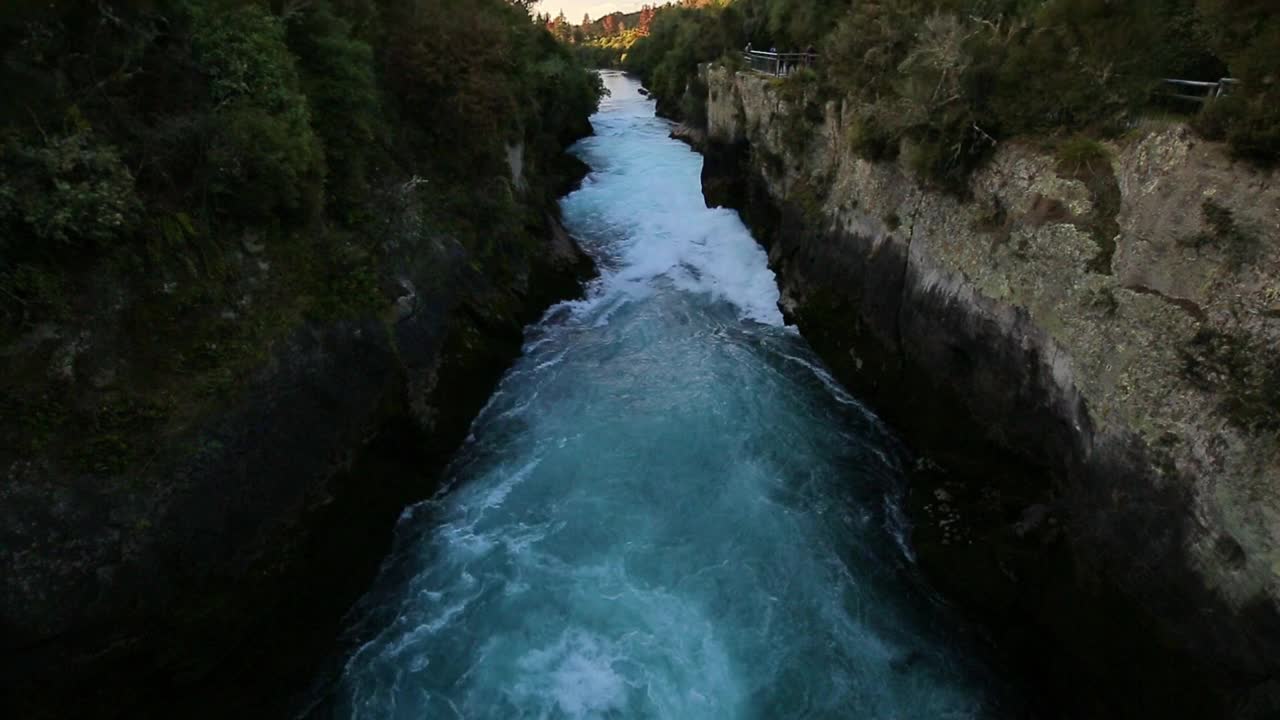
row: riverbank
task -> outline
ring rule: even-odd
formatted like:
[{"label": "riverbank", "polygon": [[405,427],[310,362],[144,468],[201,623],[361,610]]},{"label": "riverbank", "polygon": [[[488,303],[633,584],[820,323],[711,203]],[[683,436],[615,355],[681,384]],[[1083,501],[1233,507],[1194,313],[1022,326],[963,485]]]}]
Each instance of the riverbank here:
[{"label": "riverbank", "polygon": [[928,188],[897,164],[862,161],[849,146],[852,108],[761,76],[712,68],[704,74],[707,110],[704,181],[708,204],[737,207],[766,248],[783,291],[782,307],[845,385],[866,399],[944,472],[927,469],[913,485],[909,506],[920,565],[950,597],[986,621],[1000,644],[1028,667],[1053,712],[1065,717],[1266,717],[1280,705],[1276,682],[1280,642],[1277,517],[1276,367],[1279,206],[1274,176],[1231,161],[1222,147],[1200,141],[1180,126],[1148,127],[1088,158],[1072,160],[1027,142],[1005,142],[960,196]]},{"label": "riverbank", "polygon": [[[545,236],[502,258],[500,271],[445,236],[422,237],[406,212],[386,268],[400,286],[388,305],[338,324],[308,323],[282,340],[223,409],[158,447],[156,460],[138,476],[114,479],[91,475],[52,481],[35,462],[11,473],[0,497],[7,514],[5,619],[8,637],[3,670],[5,706],[21,717],[214,717],[285,714],[292,693],[304,688],[336,635],[340,618],[367,587],[390,545],[392,527],[404,507],[435,492],[441,471],[506,368],[520,353],[523,328],[553,303],[578,295],[592,265],[561,227],[554,208],[542,208]],[[167,491],[160,497],[138,491],[162,480]]]},{"label": "riverbank", "polygon": [[103,2],[23,4],[0,16],[0,73],[10,100],[0,110],[0,578],[0,716],[26,718],[283,716],[335,639],[340,618],[366,587],[391,543],[392,528],[404,506],[435,491],[441,469],[521,347],[524,327],[554,303],[578,293],[591,265],[561,228],[555,200],[584,172],[562,150],[590,132],[600,82],[519,5],[505,0],[299,3]]}]

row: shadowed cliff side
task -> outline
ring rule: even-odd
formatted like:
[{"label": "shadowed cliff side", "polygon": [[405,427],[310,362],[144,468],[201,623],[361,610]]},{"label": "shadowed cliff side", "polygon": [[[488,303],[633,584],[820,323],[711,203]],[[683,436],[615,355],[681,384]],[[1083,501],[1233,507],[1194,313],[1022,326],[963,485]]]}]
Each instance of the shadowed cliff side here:
[{"label": "shadowed cliff side", "polygon": [[1276,483],[1280,318],[1280,201],[1274,176],[1232,162],[1223,148],[1197,140],[1181,125],[1152,126],[1086,155],[1047,151],[1027,143],[1005,142],[969,182],[966,197],[925,189],[897,164],[861,161],[848,146],[851,109],[757,75],[706,70],[708,137],[703,181],[708,203],[738,207],[767,248],[783,289],[783,307],[845,384],[867,398],[929,458],[918,470],[909,505],[920,564],[949,596],[987,620],[999,645],[1045,690],[1046,717],[1270,717],[1280,706],[1277,681],[1280,635]]},{"label": "shadowed cliff side", "polygon": [[559,224],[555,199],[586,172],[561,149],[588,132],[600,84],[519,7],[501,0],[408,0],[287,3],[168,0],[152,3],[43,3],[18,6],[0,17],[0,75],[13,100],[0,109],[0,463],[0,711],[5,717],[282,717],[334,642],[340,617],[369,585],[403,506],[435,491],[438,473],[522,344],[522,328],[555,302],[576,295],[592,266]]},{"label": "shadowed cliff side", "polygon": [[121,477],[88,473],[61,477],[37,458],[12,466],[0,496],[6,552],[4,706],[23,716],[147,716],[224,717],[229,712],[280,713],[328,651],[341,614],[366,587],[389,545],[391,529],[403,506],[433,493],[440,470],[506,367],[520,352],[523,327],[554,301],[575,296],[591,265],[550,215],[544,240],[505,260],[501,270],[478,263],[464,247],[445,236],[408,235],[413,216],[406,214],[398,252],[388,259],[387,274],[396,279],[401,295],[376,314],[333,323],[309,322],[282,339],[222,407],[175,436],[157,438],[149,464]]}]

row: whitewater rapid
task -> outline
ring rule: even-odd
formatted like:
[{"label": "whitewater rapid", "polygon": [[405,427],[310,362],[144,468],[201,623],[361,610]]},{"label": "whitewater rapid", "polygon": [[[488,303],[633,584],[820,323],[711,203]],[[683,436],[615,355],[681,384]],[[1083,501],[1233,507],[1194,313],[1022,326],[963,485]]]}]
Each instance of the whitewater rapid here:
[{"label": "whitewater rapid", "polygon": [[355,647],[313,712],[345,718],[762,718],[941,719],[991,717],[996,712],[989,677],[941,607],[916,580],[895,510],[905,455],[874,416],[840,389],[778,310],[778,289],[764,253],[733,211],[705,208],[699,189],[701,158],[673,139],[633,79],[605,72],[609,96],[593,120],[596,133],[573,148],[593,172],[562,204],[566,223],[602,271],[583,300],[559,305],[528,331],[524,354],[475,423],[471,437],[450,468],[448,489],[405,512],[381,577],[350,618]]}]

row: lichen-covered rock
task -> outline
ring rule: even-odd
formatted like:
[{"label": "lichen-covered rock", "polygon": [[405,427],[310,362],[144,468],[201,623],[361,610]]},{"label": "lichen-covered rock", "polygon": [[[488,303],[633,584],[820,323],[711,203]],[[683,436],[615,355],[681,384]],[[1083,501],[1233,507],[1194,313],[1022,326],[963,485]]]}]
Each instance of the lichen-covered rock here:
[{"label": "lichen-covered rock", "polygon": [[[1006,142],[971,180],[967,198],[924,189],[897,164],[863,161],[847,144],[850,108],[826,102],[818,121],[798,126],[796,116],[814,116],[815,99],[785,91],[775,79],[712,67],[703,71],[709,89],[706,182],[709,201],[738,205],[770,251],[787,311],[845,382],[864,394],[921,449],[954,472],[922,474],[913,504],[921,562],[940,586],[988,618],[1055,697],[1063,713],[1147,715],[1159,707],[1182,717],[1258,717],[1280,708],[1280,323],[1280,177],[1232,161],[1224,148],[1197,139],[1184,126],[1151,127],[1106,147],[1111,162],[1088,168],[1064,167],[1052,154],[1027,143]],[[945,531],[936,524],[936,490],[954,497]],[[1063,679],[1064,667],[1088,677],[1100,690],[1092,695]]]}]

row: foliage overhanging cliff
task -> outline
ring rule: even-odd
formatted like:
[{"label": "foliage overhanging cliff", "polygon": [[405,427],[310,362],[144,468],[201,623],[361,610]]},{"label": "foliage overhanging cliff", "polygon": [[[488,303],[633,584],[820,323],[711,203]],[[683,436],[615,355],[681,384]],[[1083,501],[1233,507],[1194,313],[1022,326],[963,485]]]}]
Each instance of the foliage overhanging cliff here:
[{"label": "foliage overhanging cliff", "polygon": [[601,90],[600,81],[510,0],[167,0],[131,1],[19,3],[0,12],[0,269],[0,621],[0,712],[22,717],[280,715],[334,642],[338,620],[377,568],[401,508],[433,491],[435,476],[521,345],[521,329],[552,302],[573,294],[589,264],[557,224],[555,200],[581,170],[561,149],[586,133]]},{"label": "foliage overhanging cliff", "polygon": [[915,473],[907,506],[918,564],[948,596],[981,617],[1044,698],[1045,717],[1271,718],[1280,706],[1276,643],[1280,641],[1276,476],[1280,466],[1279,323],[1280,204],[1274,170],[1260,170],[1176,120],[1153,119],[1117,140],[1007,140],[957,189],[932,187],[905,155],[868,161],[857,150],[860,101],[824,99],[813,84],[709,65],[700,79],[708,127],[685,134],[705,150],[704,189],[709,203],[737,207],[769,252],[786,311],[840,380],[874,405],[912,444],[941,466]]},{"label": "foliage overhanging cliff", "polygon": [[1121,3],[1098,0],[912,0],[901,2],[850,2],[846,0],[734,0],[722,2],[692,2],[658,10],[650,33],[628,48],[624,65],[642,76],[666,112],[683,114],[688,122],[706,122],[684,90],[697,82],[697,64],[722,58],[732,66],[744,45],[795,52],[812,47],[821,55],[816,72],[803,71],[791,80],[816,85],[825,97],[856,99],[859,113],[849,131],[854,148],[868,160],[890,159],[902,153],[921,181],[954,190],[962,188],[970,172],[991,156],[997,142],[1011,137],[1080,134],[1106,138],[1125,133],[1143,114],[1186,109],[1163,100],[1158,80],[1171,77],[1214,82],[1229,74],[1244,84],[1197,119],[1197,129],[1208,138],[1227,140],[1238,155],[1268,165],[1280,157],[1280,80],[1274,60],[1280,50],[1280,19],[1269,0],[1161,0],[1157,2]]},{"label": "foliage overhanging cliff", "polygon": [[[493,258],[543,223],[538,214],[554,195],[555,160],[563,143],[584,133],[599,91],[597,82],[519,8],[501,0],[320,0],[316,2],[163,0],[145,3],[36,3],[7,10],[0,22],[6,100],[0,113],[0,334],[9,345],[46,328],[101,314],[104,304],[121,317],[120,353],[137,351],[135,392],[111,392],[105,377],[88,390],[68,385],[64,394],[40,377],[55,359],[19,352],[3,384],[0,453],[8,460],[33,452],[59,452],[83,470],[119,471],[142,459],[136,431],[164,423],[208,397],[217,397],[260,359],[266,344],[304,319],[350,317],[387,303],[379,266],[385,256],[386,215],[409,194],[429,225],[462,241],[479,258]],[[549,196],[529,203],[511,179],[509,148],[519,148],[523,184]],[[266,287],[245,287],[260,264],[271,266]],[[74,448],[55,447],[67,436],[90,439]]]}]

